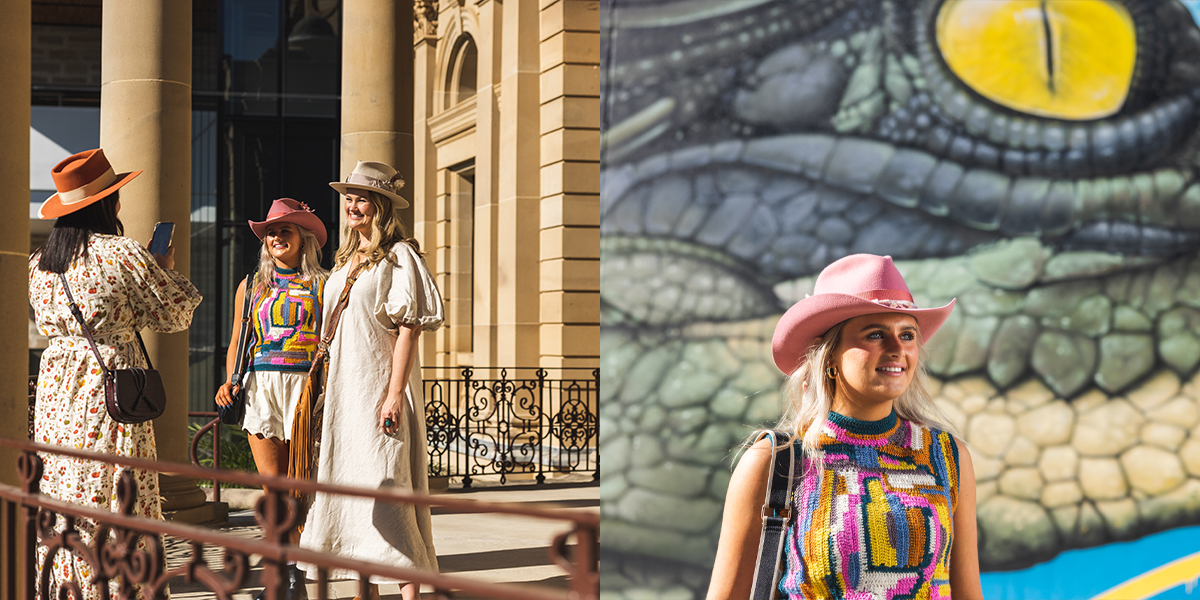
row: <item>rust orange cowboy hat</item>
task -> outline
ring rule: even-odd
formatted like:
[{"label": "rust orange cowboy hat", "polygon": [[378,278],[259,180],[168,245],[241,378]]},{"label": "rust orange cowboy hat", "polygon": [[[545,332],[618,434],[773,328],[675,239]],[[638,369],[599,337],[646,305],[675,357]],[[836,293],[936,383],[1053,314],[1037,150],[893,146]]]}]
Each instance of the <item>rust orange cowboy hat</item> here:
[{"label": "rust orange cowboy hat", "polygon": [[90,205],[108,196],[140,174],[142,169],[117,175],[101,149],[91,149],[72,155],[59,163],[50,172],[56,188],[56,193],[43,202],[38,212],[39,219],[49,219],[60,217]]},{"label": "rust orange cowboy hat", "polygon": [[284,222],[292,223],[312,233],[316,238],[319,245],[324,247],[327,237],[327,230],[325,224],[312,211],[307,205],[290,198],[281,198],[274,200],[264,221],[257,222],[252,220],[248,221],[250,227],[260,240],[265,236],[267,226],[273,223]]},{"label": "rust orange cowboy hat", "polygon": [[772,349],[774,362],[783,373],[790,376],[806,359],[809,348],[834,325],[857,316],[880,313],[901,313],[911,315],[917,322],[923,342],[927,342],[951,313],[956,300],[942,307],[921,309],[917,307],[906,283],[889,256],[855,254],[838,260],[826,266],[818,276],[812,294],[795,304],[781,318],[773,334]]}]

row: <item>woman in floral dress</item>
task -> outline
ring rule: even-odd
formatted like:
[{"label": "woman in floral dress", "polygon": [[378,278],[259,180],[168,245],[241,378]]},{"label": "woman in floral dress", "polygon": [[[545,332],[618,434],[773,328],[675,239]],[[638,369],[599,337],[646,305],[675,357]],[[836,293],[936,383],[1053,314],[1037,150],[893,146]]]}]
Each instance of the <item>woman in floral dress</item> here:
[{"label": "woman in floral dress", "polygon": [[[173,247],[164,255],[153,255],[131,238],[123,237],[118,189],[142,172],[115,174],[99,148],[72,155],[51,170],[58,192],[40,207],[40,218],[58,218],[45,244],[31,256],[29,266],[29,295],[39,330],[51,340],[41,358],[36,397],[35,442],[125,456],[156,459],[153,423],[122,424],[113,420],[106,411],[101,369],[80,326],[71,313],[59,274],[63,272],[108,369],[146,367],[134,332],[146,328],[163,333],[187,330],[202,296],[186,277],[174,271]],[[46,495],[88,507],[117,510],[117,483],[125,467],[43,453],[44,473],[39,487]],[[50,576],[51,594],[66,581],[78,582],[88,600],[101,597],[101,591],[89,583],[95,567],[64,550],[55,555]],[[134,514],[161,520],[157,474],[133,469],[139,489]],[[83,542],[92,547],[97,524],[87,519],[75,520]],[[40,579],[47,550],[39,546],[38,569]],[[120,581],[112,581],[109,588],[115,595]],[[138,589],[138,597],[150,598],[149,591]]]}]

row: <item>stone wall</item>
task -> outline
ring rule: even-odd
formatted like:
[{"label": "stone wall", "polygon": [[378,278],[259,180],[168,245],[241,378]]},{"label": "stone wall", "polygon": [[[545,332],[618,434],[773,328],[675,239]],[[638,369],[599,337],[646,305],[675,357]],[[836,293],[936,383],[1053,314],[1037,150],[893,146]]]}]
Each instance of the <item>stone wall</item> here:
[{"label": "stone wall", "polygon": [[50,25],[34,25],[32,31],[32,65],[31,77],[33,85],[78,86],[99,87],[101,83],[101,30],[97,27]]}]

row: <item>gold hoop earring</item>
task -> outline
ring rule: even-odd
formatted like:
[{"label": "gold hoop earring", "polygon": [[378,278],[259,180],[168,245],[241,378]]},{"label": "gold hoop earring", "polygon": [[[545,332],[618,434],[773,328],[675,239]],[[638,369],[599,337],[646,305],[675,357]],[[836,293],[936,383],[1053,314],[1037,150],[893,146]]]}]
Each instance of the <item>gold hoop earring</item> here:
[{"label": "gold hoop earring", "polygon": [[828,366],[825,372],[826,376],[830,379],[836,379],[839,373],[837,366]]}]

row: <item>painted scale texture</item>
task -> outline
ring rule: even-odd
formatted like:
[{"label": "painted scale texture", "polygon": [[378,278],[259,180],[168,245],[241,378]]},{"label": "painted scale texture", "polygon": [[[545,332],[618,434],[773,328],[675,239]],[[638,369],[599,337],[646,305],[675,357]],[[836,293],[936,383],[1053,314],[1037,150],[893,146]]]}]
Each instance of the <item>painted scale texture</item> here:
[{"label": "painted scale texture", "polygon": [[275,267],[275,284],[268,293],[254,302],[254,333],[256,342],[253,358],[253,371],[268,371],[307,372],[317,349],[320,305],[317,301],[323,291],[323,282],[318,282],[315,296],[309,284],[298,279],[298,270]]},{"label": "painted scale texture", "polygon": [[[73,318],[59,276],[39,269],[36,257],[29,262],[29,297],[39,330],[51,340],[40,360],[33,441],[120,456],[157,459],[153,423],[123,424],[114,421],[106,412],[101,369],[77,321]],[[134,332],[146,328],[167,334],[189,328],[195,310],[203,296],[182,274],[160,268],[145,248],[127,237],[93,234],[89,240],[86,260],[76,260],[65,275],[107,367],[117,369],[145,366]],[[47,496],[83,506],[117,511],[116,484],[126,467],[41,453],[45,466],[40,488]],[[50,578],[52,591],[65,581],[81,582],[84,600],[107,598],[117,593],[120,577],[111,581],[107,595],[88,583],[95,574],[91,565],[61,550],[53,562]],[[134,469],[139,495],[133,514],[161,520],[158,478],[154,473]],[[83,543],[91,547],[98,524],[89,519],[78,518],[75,522]],[[47,549],[39,545],[37,564],[40,576]],[[137,598],[150,597],[148,592],[138,587]],[[144,537],[138,541],[138,550],[148,549]]]},{"label": "painted scale texture", "polygon": [[825,461],[823,477],[819,477],[816,457],[797,458],[804,463],[803,477],[798,478],[793,494],[793,518],[785,542],[785,572],[778,587],[787,598],[844,598],[850,600],[950,599],[949,566],[952,537],[952,517],[957,501],[958,477],[958,449],[950,433],[900,419],[893,413],[881,421],[864,422],[832,412],[824,427],[821,446]]}]

